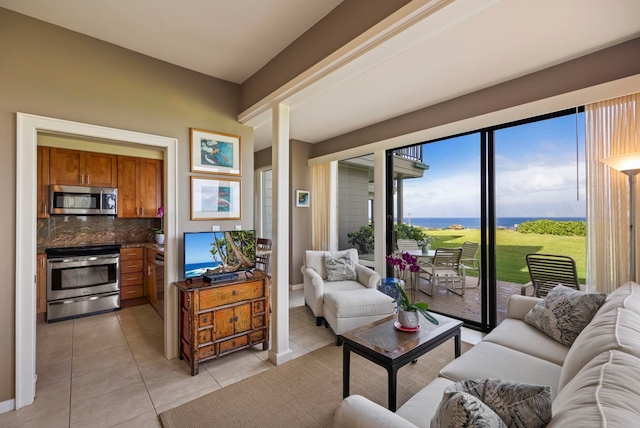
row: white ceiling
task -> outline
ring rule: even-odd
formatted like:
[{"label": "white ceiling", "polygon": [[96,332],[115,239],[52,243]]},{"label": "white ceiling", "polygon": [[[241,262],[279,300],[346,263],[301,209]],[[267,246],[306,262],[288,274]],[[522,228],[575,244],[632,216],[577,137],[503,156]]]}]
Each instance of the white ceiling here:
[{"label": "white ceiling", "polygon": [[[325,63],[331,72],[321,73],[322,77],[296,87],[276,100],[291,107],[291,138],[316,143],[406,113],[537,71],[640,36],[640,0],[454,0],[434,13],[428,10],[444,0],[414,0],[408,5],[368,32],[379,41],[371,46],[356,40],[345,48],[340,60]],[[0,0],[0,6],[131,49],[144,54],[225,80],[240,83],[253,74],[296,38],[339,4],[340,0],[301,1],[297,0],[185,0],[178,2],[170,0],[27,0]],[[239,120],[255,128],[255,151],[271,146],[271,118],[267,100],[242,113]]]}]

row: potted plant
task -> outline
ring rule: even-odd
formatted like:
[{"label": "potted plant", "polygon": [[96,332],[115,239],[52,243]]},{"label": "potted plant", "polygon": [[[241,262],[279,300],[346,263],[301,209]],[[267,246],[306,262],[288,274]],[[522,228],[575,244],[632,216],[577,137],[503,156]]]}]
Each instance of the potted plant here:
[{"label": "potted plant", "polygon": [[396,287],[400,296],[397,300],[398,304],[398,320],[401,326],[405,328],[412,329],[419,327],[419,318],[418,313],[422,314],[428,321],[438,326],[439,322],[427,312],[428,304],[423,302],[418,302],[412,303],[403,289],[400,284],[396,284]]},{"label": "potted plant", "polygon": [[152,231],[155,235],[155,239],[157,244],[159,245],[163,245],[164,243],[163,217],[164,215],[164,206],[163,208],[162,206],[158,208],[157,213],[157,217],[160,218],[160,228],[153,228]]}]

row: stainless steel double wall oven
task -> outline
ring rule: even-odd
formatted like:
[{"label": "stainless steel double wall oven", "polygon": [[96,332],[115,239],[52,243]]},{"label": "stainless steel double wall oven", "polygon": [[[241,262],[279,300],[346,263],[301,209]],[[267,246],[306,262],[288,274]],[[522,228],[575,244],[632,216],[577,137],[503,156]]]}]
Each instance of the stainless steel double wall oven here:
[{"label": "stainless steel double wall oven", "polygon": [[46,250],[47,258],[47,322],[56,321],[91,314],[120,309],[119,262],[120,245],[100,245],[77,247],[51,248]]}]

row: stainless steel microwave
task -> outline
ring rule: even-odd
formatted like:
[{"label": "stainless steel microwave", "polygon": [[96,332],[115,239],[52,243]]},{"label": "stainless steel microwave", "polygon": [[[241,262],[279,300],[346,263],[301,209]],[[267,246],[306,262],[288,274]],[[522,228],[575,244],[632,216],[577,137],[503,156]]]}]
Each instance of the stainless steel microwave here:
[{"label": "stainless steel microwave", "polygon": [[51,214],[70,215],[117,215],[117,188],[111,188],[58,185],[50,185],[51,203]]}]

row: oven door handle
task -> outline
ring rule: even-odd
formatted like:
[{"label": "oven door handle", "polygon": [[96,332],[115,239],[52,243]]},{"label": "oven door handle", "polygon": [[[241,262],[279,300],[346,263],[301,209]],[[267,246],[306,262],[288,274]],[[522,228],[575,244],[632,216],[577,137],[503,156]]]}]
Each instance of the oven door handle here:
[{"label": "oven door handle", "polygon": [[112,295],[107,295],[105,296],[93,296],[79,297],[71,299],[67,299],[59,301],[49,301],[48,304],[51,305],[62,305],[75,303],[85,301],[92,301],[97,300],[104,297],[112,297]]},{"label": "oven door handle", "polygon": [[56,268],[60,267],[67,268],[80,267],[91,266],[108,265],[115,264],[117,267],[119,264],[119,257],[115,257],[103,258],[98,257],[94,258],[93,258],[77,260],[79,259],[50,259],[46,261],[52,268]]}]

